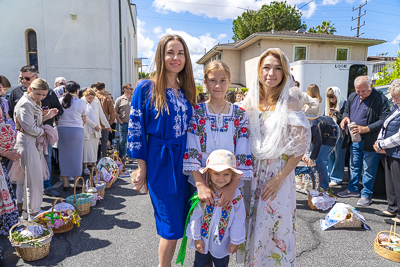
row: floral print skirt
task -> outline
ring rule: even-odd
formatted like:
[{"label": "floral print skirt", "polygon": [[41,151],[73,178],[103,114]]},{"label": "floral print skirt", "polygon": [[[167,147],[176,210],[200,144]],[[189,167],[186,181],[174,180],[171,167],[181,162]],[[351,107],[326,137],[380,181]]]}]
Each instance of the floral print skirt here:
[{"label": "floral print skirt", "polygon": [[254,179],[245,184],[244,190],[249,193],[245,198],[245,203],[247,200],[247,207],[248,217],[246,233],[247,237],[245,245],[238,254],[238,261],[244,256],[244,266],[296,266],[295,235],[295,215],[296,209],[295,178],[294,171],[286,178],[274,200],[261,201],[261,193],[267,181],[274,177],[284,166],[288,162],[284,159],[276,159],[274,160],[256,160],[254,164]]}]

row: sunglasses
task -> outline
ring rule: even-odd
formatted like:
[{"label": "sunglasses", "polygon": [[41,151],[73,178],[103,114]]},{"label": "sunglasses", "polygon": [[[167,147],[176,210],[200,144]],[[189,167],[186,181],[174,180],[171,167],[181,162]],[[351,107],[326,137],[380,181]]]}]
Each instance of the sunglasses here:
[{"label": "sunglasses", "polygon": [[36,75],[38,74],[34,74],[33,76],[29,77],[24,77],[20,76],[18,77],[22,82],[24,80],[28,82],[31,81],[32,78]]},{"label": "sunglasses", "polygon": [[57,82],[58,85],[66,85],[66,83],[61,82]]}]

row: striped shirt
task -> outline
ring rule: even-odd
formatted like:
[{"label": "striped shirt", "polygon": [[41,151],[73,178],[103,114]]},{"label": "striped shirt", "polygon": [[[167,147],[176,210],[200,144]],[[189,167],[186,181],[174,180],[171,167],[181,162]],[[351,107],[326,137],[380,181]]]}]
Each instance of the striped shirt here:
[{"label": "striped shirt", "polygon": [[383,139],[383,136],[386,130],[386,128],[390,121],[396,116],[400,113],[400,111],[398,108],[393,114],[386,119],[380,132],[377,139],[381,141],[378,143],[378,147],[381,149],[389,149],[395,147],[400,146],[400,128],[397,133],[385,139]]}]

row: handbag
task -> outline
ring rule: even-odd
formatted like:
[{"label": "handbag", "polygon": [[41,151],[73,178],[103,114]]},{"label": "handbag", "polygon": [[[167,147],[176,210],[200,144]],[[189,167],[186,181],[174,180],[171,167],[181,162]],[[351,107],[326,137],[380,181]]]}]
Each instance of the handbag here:
[{"label": "handbag", "polygon": [[320,185],[320,169],[317,165],[312,167],[304,166],[296,166],[295,171],[296,191],[302,193],[307,194],[310,190],[314,189],[319,191]]}]

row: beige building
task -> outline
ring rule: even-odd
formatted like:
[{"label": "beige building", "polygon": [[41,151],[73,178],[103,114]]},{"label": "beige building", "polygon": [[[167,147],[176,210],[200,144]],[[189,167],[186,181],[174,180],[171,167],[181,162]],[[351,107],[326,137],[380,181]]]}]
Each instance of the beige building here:
[{"label": "beige building", "polygon": [[385,40],[350,37],[326,34],[322,34],[294,31],[275,31],[269,32],[254,33],[244,40],[228,44],[218,44],[209,51],[201,58],[196,63],[204,65],[213,60],[221,60],[227,63],[231,70],[232,84],[241,86],[245,86],[250,83],[251,77],[257,61],[260,54],[270,48],[278,47],[286,54],[290,62],[302,60],[347,61],[367,61],[368,47],[386,42]]}]

